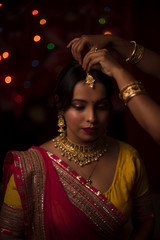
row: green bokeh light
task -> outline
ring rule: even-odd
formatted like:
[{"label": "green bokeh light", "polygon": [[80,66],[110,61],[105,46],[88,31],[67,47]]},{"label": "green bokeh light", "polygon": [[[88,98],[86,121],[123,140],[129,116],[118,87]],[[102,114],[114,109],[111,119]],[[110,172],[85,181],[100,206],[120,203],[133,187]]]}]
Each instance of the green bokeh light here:
[{"label": "green bokeh light", "polygon": [[106,22],[105,18],[99,18],[99,23],[101,24],[105,24]]},{"label": "green bokeh light", "polygon": [[53,43],[48,43],[47,47],[50,51],[51,50],[55,48],[55,44]]}]

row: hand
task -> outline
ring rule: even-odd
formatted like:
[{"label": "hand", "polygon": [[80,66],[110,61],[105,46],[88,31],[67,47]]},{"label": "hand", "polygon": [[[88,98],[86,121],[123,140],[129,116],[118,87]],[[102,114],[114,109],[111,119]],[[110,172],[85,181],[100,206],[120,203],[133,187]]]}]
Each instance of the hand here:
[{"label": "hand", "polygon": [[83,49],[87,46],[88,46],[90,50],[92,50],[96,48],[100,49],[103,48],[111,42],[111,35],[105,35],[102,34],[98,35],[83,35],[79,38],[75,38],[68,43],[67,48],[71,47],[71,51],[74,58],[78,61],[81,66],[82,63],[82,57],[81,53]]},{"label": "hand", "polygon": [[118,69],[123,68],[119,64],[111,55],[107,49],[103,49],[97,50],[96,51],[91,49],[85,56],[83,59],[83,63],[82,66],[85,71],[90,71],[91,68],[94,68],[99,69],[106,74],[111,77],[114,77],[115,70]]}]

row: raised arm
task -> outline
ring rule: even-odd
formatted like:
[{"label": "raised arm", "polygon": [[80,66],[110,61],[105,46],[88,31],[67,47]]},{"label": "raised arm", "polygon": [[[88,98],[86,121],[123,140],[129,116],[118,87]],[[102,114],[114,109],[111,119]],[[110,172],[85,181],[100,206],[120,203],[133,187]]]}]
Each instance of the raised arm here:
[{"label": "raised arm", "polygon": [[[124,60],[131,56],[132,53],[134,48],[134,44],[129,41],[114,35],[108,34],[109,35],[104,35],[100,34],[102,35],[83,35],[79,38],[75,38],[67,45],[68,49],[70,47],[74,58],[81,64],[82,64],[82,56],[81,54],[83,49],[87,46],[92,50],[96,48],[100,49],[104,48],[108,48],[109,46],[122,56]],[[145,47],[143,56],[140,62],[139,62],[135,65],[143,71],[147,73],[157,77],[160,78],[160,55],[146,48]]]},{"label": "raised arm", "polygon": [[[128,106],[133,115],[139,123],[154,139],[157,143],[160,143],[160,106],[155,102],[146,94],[145,93],[139,82],[135,85],[139,87],[140,87],[140,91],[133,96],[131,96],[127,102],[127,106]],[[106,49],[96,50],[90,50],[85,56],[83,60],[83,64],[82,65],[84,69],[88,71],[92,68],[94,67],[99,68],[106,74],[114,78],[116,81],[120,91],[121,91],[127,86],[133,83],[136,83],[136,79],[125,69],[114,59]],[[134,91],[133,87],[132,89],[132,93]]]}]

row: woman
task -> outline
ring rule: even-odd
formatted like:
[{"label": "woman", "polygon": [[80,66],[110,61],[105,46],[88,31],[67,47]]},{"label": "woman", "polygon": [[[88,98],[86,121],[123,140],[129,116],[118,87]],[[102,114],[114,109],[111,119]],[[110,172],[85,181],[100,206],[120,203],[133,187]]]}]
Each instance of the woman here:
[{"label": "woman", "polygon": [[[67,46],[68,48],[71,47],[71,50],[74,57],[82,65],[84,69],[88,71],[94,66],[99,66],[103,72],[115,78],[121,93],[121,97],[124,101],[134,116],[139,123],[153,138],[157,143],[160,143],[160,106],[149,97],[145,92],[142,84],[137,83],[135,78],[122,66],[116,62],[114,58],[110,55],[106,48],[109,48],[119,53],[126,61],[136,65],[138,67],[143,71],[156,77],[160,79],[160,56],[152,51],[138,44],[134,41],[128,41],[117,36],[107,34],[109,35],[84,35],[79,38],[73,39]],[[136,82],[136,87],[140,88],[139,89],[138,94],[134,94],[127,103],[126,103],[124,94],[127,90],[133,93],[134,89],[134,85],[131,85]],[[82,60],[82,51],[88,45],[89,50]]]},{"label": "woman", "polygon": [[[60,75],[56,91],[56,104],[59,112],[58,119],[58,123],[60,135],[44,144],[39,147],[31,147],[28,151],[22,152],[9,152],[6,158],[4,166],[4,173],[5,179],[4,183],[5,195],[4,202],[1,213],[1,239],[23,239],[54,239],[58,240],[69,239],[78,239],[76,240],[88,239],[101,240],[99,239],[117,240],[122,239],[143,240],[150,239],[153,226],[153,215],[148,182],[144,166],[137,151],[129,145],[107,136],[106,131],[109,126],[111,110],[111,98],[113,91],[113,86],[110,78],[100,71],[93,69],[87,74],[78,63],[71,63],[63,69]],[[134,228],[129,238],[126,238],[125,229],[125,225],[131,214],[132,216]]]}]

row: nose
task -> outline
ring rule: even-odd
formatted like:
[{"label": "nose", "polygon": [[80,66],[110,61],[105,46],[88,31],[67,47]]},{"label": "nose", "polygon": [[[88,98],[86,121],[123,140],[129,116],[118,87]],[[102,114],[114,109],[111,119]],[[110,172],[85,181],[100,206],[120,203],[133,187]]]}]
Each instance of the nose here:
[{"label": "nose", "polygon": [[87,108],[86,114],[87,118],[87,122],[91,123],[92,124],[96,122],[97,117],[96,116],[96,112],[94,108],[93,107],[88,109]]}]

